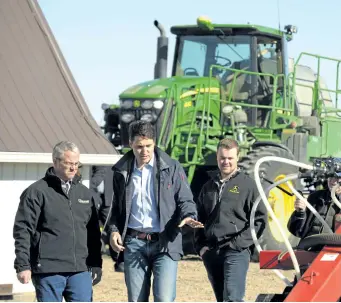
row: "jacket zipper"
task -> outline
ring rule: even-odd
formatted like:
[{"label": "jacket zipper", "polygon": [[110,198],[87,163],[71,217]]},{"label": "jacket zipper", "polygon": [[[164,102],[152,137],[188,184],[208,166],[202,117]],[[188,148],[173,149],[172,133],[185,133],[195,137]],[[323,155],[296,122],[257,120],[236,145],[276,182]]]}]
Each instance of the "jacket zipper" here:
[{"label": "jacket zipper", "polygon": [[40,261],[41,257],[41,249],[42,243],[43,231],[42,233],[41,231],[39,240],[38,245],[38,252],[37,263],[37,267],[41,267]]},{"label": "jacket zipper", "polygon": [[75,238],[76,240],[75,227],[75,222],[72,209],[72,203],[70,198],[70,194],[71,188],[69,190],[68,196],[69,194],[68,200],[69,198],[69,206],[72,220],[73,228],[73,244],[74,248],[73,252],[75,267],[76,271],[77,270],[76,253],[76,242]]},{"label": "jacket zipper", "polygon": [[221,199],[222,195],[222,191],[223,191],[226,184],[225,182],[219,187],[218,185],[218,199],[217,196],[217,190],[215,193],[215,197],[216,205],[213,211],[217,208],[217,213],[212,223],[211,232],[211,238],[213,238],[214,234],[214,228],[219,217],[220,207]]}]

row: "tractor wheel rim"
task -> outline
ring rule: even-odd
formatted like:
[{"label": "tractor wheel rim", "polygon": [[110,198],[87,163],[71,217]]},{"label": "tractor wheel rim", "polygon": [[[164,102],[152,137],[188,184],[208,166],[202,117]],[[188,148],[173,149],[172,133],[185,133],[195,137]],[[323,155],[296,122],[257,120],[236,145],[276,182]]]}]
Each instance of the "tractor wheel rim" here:
[{"label": "tractor wheel rim", "polygon": [[[268,199],[271,206],[277,218],[285,232],[287,237],[291,234],[290,233],[287,228],[287,224],[290,217],[294,210],[294,204],[296,197],[295,195],[290,196],[277,187],[275,187],[269,192]],[[276,241],[280,243],[284,243],[284,241],[277,225],[270,215],[268,215],[268,221],[271,234]],[[280,181],[286,177],[286,175],[282,174],[277,176],[274,180],[274,182]],[[280,185],[283,189],[290,193],[292,193],[288,185],[285,183]],[[292,181],[289,181],[291,184],[292,186]]]}]

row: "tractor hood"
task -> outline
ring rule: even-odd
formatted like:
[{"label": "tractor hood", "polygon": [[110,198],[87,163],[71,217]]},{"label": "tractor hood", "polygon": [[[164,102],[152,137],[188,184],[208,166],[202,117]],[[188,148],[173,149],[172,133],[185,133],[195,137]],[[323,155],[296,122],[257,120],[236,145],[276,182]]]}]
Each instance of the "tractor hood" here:
[{"label": "tractor hood", "polygon": [[145,99],[165,99],[169,90],[172,86],[176,85],[179,90],[179,93],[183,94],[190,89],[199,88],[198,86],[202,85],[206,88],[215,88],[215,90],[219,89],[219,84],[218,80],[211,78],[210,82],[208,77],[195,77],[177,76],[169,78],[161,79],[157,79],[137,84],[129,88],[122,92],[119,96],[120,99],[128,99],[132,98]]}]

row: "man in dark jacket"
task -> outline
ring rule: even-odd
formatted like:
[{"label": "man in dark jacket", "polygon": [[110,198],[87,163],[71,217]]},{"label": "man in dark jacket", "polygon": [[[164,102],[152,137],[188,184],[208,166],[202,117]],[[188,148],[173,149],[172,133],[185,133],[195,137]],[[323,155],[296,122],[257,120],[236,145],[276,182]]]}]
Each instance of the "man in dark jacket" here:
[{"label": "man in dark jacket", "polygon": [[35,288],[38,301],[62,301],[63,297],[68,301],[92,301],[92,286],[100,281],[102,273],[101,269],[102,265],[99,223],[92,195],[89,189],[79,182],[80,177],[76,175],[79,164],[79,149],[73,142],[62,141],[53,148],[53,166],[47,170],[45,177],[34,183],[23,192],[20,198],[20,202],[15,219],[13,234],[15,241],[15,249],[16,257],[14,265],[18,279],[22,283],[29,283],[31,279]]},{"label": "man in dark jacket", "polygon": [[[308,236],[325,232],[322,224],[312,212],[308,209],[303,201],[296,199],[295,204],[295,210],[291,216],[288,222],[288,228],[291,233],[296,236],[302,239]],[[328,188],[321,190],[316,191],[310,194],[307,200],[316,210],[326,222],[330,228],[334,231],[334,227],[335,223],[334,220],[336,214],[340,213],[340,210],[336,204],[332,202],[331,195],[331,190],[337,183],[341,183],[341,174],[338,174],[338,177],[328,178]],[[341,195],[341,186],[336,191],[336,195]]]},{"label": "man in dark jacket", "polygon": [[[197,202],[198,214],[198,220],[204,224],[205,228],[196,231],[195,238],[197,252],[202,258],[217,301],[242,301],[245,294],[246,278],[250,260],[250,253],[249,248],[253,243],[250,228],[250,216],[253,204],[259,194],[254,180],[241,171],[237,167],[239,151],[238,143],[231,139],[223,139],[219,144],[217,150],[217,161],[219,170],[212,173],[212,178],[202,188]],[[255,227],[259,237],[265,227],[265,218],[266,210],[264,204],[260,203],[255,215]]]},{"label": "man in dark jacket", "polygon": [[[102,240],[106,246],[109,242],[110,235],[108,232],[109,220],[112,200],[113,190],[113,175],[112,166],[92,166],[92,173],[90,181],[90,189],[94,192],[96,201],[96,206],[98,213],[99,219],[103,229],[102,234]],[[121,254],[119,259],[117,254],[109,244],[109,252],[112,259],[115,263],[114,267],[116,272],[124,272],[123,254]]]},{"label": "man in dark jacket", "polygon": [[196,221],[197,213],[195,204],[184,171],[178,162],[170,158],[166,153],[155,147],[155,131],[150,122],[138,121],[131,124],[129,130],[129,138],[131,149],[113,168],[114,174],[113,180],[114,190],[112,213],[110,223],[111,238],[110,242],[114,250],[119,253],[124,253],[124,260],[125,278],[129,301],[148,301],[150,290],[152,272],[154,277],[153,286],[154,301],[174,301],[176,296],[177,261],[183,256],[182,247],[181,227],[187,224],[192,227],[202,227],[200,223]]}]

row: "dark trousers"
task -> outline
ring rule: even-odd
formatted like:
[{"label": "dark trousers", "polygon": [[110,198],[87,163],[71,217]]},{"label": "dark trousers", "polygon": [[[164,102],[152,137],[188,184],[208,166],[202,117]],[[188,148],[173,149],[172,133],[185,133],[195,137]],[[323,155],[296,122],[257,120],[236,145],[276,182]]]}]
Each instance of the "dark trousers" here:
[{"label": "dark trousers", "polygon": [[227,248],[219,250],[208,250],[203,256],[204,265],[205,265],[209,280],[211,284],[218,302],[228,301],[229,302],[243,301],[245,295],[246,281],[246,277],[250,261],[250,254],[248,249],[243,250],[241,252]]},{"label": "dark trousers", "polygon": [[90,272],[86,271],[87,272],[67,273],[39,274],[32,275],[32,281],[36,291],[37,302],[62,302],[63,296],[66,302],[92,302],[92,278]]}]

